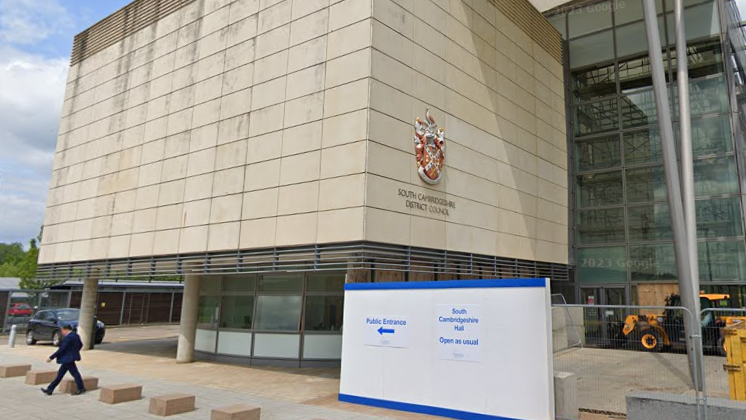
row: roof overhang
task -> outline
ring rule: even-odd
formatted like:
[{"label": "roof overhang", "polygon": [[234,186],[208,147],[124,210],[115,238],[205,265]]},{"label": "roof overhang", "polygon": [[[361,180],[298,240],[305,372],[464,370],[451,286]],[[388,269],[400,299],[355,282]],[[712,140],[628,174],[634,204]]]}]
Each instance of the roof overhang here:
[{"label": "roof overhang", "polygon": [[546,11],[557,7],[561,5],[571,3],[575,1],[561,0],[528,0],[532,5],[542,13]]}]

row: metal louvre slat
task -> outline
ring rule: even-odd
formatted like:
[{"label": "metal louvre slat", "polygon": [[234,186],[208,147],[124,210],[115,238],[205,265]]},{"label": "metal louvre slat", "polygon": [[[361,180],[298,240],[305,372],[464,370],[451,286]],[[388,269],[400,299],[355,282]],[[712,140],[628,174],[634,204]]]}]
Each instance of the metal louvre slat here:
[{"label": "metal louvre slat", "polygon": [[499,257],[366,242],[349,243],[222,252],[147,257],[50,264],[39,265],[37,276],[41,279],[65,279],[95,276],[101,279],[152,278],[190,274],[225,274],[312,271],[376,270],[390,272],[405,272],[442,275],[446,278],[477,278],[548,277],[555,281],[568,281],[572,278],[571,267],[563,264],[529,261]]}]

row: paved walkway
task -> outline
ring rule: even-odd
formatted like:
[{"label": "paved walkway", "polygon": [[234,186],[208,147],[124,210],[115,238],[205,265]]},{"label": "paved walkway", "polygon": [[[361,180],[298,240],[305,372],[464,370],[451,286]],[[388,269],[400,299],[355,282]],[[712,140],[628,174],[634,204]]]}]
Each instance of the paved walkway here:
[{"label": "paved walkway", "polygon": [[[39,419],[108,420],[151,419],[157,417],[147,414],[149,397],[160,394],[183,392],[197,395],[197,408],[195,412],[174,417],[188,419],[210,419],[210,409],[237,403],[262,406],[262,420],[436,420],[441,418],[341,403],[335,399],[339,388],[338,369],[291,369],[243,367],[200,362],[180,366],[174,362],[175,343],[170,327],[157,330],[149,326],[139,331],[135,328],[113,329],[107,332],[107,342],[83,354],[84,360],[80,365],[83,374],[99,377],[101,385],[128,383],[143,384],[143,400],[111,406],[98,402],[98,390],[79,397],[57,394],[47,398],[35,387],[24,385],[24,378],[0,379],[0,418]],[[27,346],[19,341],[15,349],[0,346],[0,364],[30,363],[37,369],[48,369],[57,367],[45,364],[44,360],[55,349],[48,345]]]}]

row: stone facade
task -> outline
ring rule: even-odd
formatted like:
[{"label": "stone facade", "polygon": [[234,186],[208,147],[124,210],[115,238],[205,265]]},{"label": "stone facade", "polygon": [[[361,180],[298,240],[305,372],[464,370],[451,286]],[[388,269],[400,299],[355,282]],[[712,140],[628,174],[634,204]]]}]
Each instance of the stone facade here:
[{"label": "stone facade", "polygon": [[[486,0],[197,0],[71,66],[48,201],[40,259],[42,264],[365,240],[550,262],[567,263],[567,170],[562,64],[542,47]],[[441,183],[430,187],[419,179],[415,165],[412,122],[429,108],[446,133],[446,169]],[[447,215],[413,208],[419,194],[452,202]],[[558,33],[544,34],[560,43]]]}]

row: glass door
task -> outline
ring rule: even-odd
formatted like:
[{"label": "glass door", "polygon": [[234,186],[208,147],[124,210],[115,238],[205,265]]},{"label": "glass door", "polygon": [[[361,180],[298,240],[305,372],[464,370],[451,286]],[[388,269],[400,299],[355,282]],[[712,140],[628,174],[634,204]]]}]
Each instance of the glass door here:
[{"label": "glass door", "polygon": [[[587,307],[584,311],[584,316],[586,336],[586,343],[590,345],[605,346],[610,346],[614,344],[613,341],[618,339],[617,330],[626,315],[625,310],[621,309]],[[605,286],[603,287],[593,287],[581,288],[581,300],[582,304],[591,305],[627,305],[627,286]]]}]

